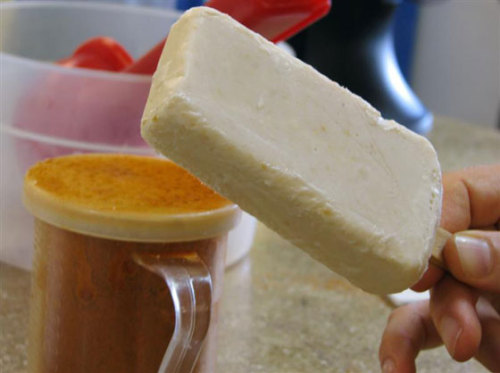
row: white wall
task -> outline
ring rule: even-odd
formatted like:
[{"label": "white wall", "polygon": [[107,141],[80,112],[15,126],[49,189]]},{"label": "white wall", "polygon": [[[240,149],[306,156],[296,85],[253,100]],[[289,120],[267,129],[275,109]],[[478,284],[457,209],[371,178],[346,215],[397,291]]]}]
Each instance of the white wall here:
[{"label": "white wall", "polygon": [[430,0],[422,3],[417,31],[412,76],[412,87],[427,107],[436,114],[451,116],[472,123],[493,127],[499,126],[500,104],[500,0]]}]

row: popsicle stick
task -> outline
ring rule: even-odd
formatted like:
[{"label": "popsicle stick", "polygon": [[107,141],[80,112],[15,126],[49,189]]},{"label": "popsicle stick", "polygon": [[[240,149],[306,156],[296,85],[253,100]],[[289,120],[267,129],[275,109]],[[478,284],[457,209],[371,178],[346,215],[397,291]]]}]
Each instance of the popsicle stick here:
[{"label": "popsicle stick", "polygon": [[447,268],[443,258],[442,251],[445,245],[448,240],[452,235],[451,233],[442,228],[438,228],[437,232],[434,246],[430,260],[430,264],[431,263],[447,271]]}]

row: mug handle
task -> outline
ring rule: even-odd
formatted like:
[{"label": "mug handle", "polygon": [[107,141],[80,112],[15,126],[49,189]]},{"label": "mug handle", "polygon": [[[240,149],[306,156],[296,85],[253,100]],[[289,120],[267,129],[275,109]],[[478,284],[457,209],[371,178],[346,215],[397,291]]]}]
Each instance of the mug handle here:
[{"label": "mug handle", "polygon": [[212,289],[212,280],[209,270],[200,258],[195,252],[188,252],[174,253],[170,252],[168,256],[163,256],[159,254],[135,253],[134,258],[135,262],[148,270],[157,274],[164,279],[171,294],[175,312],[175,322],[174,331],[167,349],[160,366],[158,373],[191,373],[196,365],[202,345],[208,332],[211,315]]}]

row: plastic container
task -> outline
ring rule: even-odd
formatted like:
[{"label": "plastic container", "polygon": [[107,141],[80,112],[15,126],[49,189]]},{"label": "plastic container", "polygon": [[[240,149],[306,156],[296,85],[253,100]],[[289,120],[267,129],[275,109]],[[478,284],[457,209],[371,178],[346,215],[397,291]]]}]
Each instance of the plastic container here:
[{"label": "plastic container", "polygon": [[[2,19],[0,37],[2,50],[0,54],[1,74],[0,94],[1,98],[0,161],[1,218],[0,223],[0,260],[25,268],[31,268],[33,239],[31,234],[32,218],[24,209],[21,202],[23,176],[27,169],[37,161],[51,157],[74,153],[101,152],[140,154],[155,154],[140,137],[139,128],[140,119],[150,86],[150,76],[120,74],[83,69],[71,69],[57,66],[51,62],[69,55],[83,41],[96,36],[110,36],[123,45],[133,57],[138,57],[164,38],[180,13],[167,10],[110,4],[83,2],[14,2],[1,4]],[[252,243],[256,222],[253,217],[245,216],[240,224],[229,234],[228,264],[232,264],[247,253]]]}]

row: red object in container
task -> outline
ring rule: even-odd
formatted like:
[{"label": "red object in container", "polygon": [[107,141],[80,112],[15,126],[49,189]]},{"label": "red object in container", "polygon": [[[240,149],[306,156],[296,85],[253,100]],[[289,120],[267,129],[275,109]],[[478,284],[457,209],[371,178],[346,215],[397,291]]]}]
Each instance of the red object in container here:
[{"label": "red object in container", "polygon": [[210,0],[205,5],[216,9],[229,15],[247,27],[260,34],[269,40],[276,43],[287,39],[328,13],[331,5],[330,0],[258,0],[250,1],[218,0]]},{"label": "red object in container", "polygon": [[[229,15],[247,27],[260,34],[269,40],[276,43],[287,39],[328,13],[331,5],[330,0],[255,0],[249,1],[221,0],[211,0],[204,4]],[[153,74],[156,69],[166,38],[154,47],[146,54],[126,68],[123,72],[139,74]]]},{"label": "red object in container", "polygon": [[129,54],[118,42],[111,38],[107,37],[95,37],[84,42],[74,51],[72,56],[57,61],[58,64],[62,66],[74,68],[75,67],[117,72],[122,70],[132,64],[133,59]]}]

